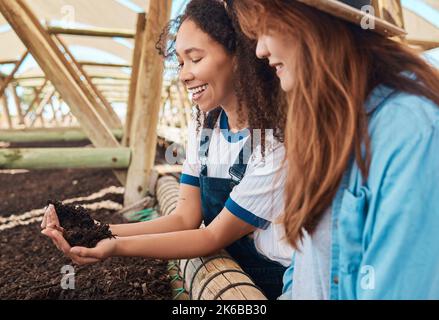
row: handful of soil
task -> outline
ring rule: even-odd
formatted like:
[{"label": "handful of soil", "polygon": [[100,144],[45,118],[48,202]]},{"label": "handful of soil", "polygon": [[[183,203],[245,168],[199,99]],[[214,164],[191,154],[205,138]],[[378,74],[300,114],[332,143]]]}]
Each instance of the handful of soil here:
[{"label": "handful of soil", "polygon": [[53,204],[55,208],[61,226],[64,230],[63,235],[71,247],[80,246],[91,248],[95,247],[98,242],[107,238],[114,238],[114,236],[111,232],[108,224],[96,223],[91,217],[88,211],[84,208],[78,205],[64,205],[59,201],[49,200],[47,204]]}]

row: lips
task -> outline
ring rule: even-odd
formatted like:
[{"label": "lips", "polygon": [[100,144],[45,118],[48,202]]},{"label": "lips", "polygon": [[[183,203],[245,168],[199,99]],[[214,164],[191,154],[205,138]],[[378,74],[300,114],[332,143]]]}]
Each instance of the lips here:
[{"label": "lips", "polygon": [[197,102],[195,101],[199,100],[208,87],[208,84],[205,84],[200,86],[189,88],[187,89],[190,95],[192,101]]},{"label": "lips", "polygon": [[277,75],[279,76],[281,72],[282,72],[284,68],[284,64],[280,63],[270,63],[270,66],[274,68],[275,68]]}]

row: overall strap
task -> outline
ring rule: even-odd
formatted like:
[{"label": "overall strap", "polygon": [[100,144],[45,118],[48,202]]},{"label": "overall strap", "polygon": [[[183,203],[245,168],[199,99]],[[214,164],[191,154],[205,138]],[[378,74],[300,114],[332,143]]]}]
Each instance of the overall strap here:
[{"label": "overall strap", "polygon": [[256,135],[250,135],[240,152],[237,158],[234,163],[229,169],[229,174],[231,177],[232,182],[235,186],[239,184],[243,178],[246,172],[248,162],[252,154],[253,148],[253,142],[257,145],[257,141],[253,141],[255,139]]},{"label": "overall strap", "polygon": [[213,131],[216,122],[218,118],[216,112],[211,112],[207,115],[206,122],[206,126],[202,128],[199,150],[198,155],[199,153],[199,158],[201,162],[201,173],[207,175],[207,162],[210,144]]}]

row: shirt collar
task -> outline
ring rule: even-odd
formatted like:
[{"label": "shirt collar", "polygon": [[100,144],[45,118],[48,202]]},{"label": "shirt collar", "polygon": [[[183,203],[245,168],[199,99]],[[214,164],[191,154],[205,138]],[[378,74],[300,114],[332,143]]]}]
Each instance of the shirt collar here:
[{"label": "shirt collar", "polygon": [[395,93],[395,89],[393,89],[383,85],[380,85],[374,89],[366,101],[366,113],[369,115],[375,111],[378,107],[394,93]]}]

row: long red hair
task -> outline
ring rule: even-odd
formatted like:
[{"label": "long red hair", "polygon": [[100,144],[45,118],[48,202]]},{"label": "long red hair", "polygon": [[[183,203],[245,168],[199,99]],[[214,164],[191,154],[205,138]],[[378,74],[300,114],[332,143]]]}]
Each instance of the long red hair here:
[{"label": "long red hair", "polygon": [[[350,159],[353,155],[363,175],[367,178],[370,159],[370,139],[368,133],[368,120],[364,105],[369,95],[376,86],[382,84],[397,90],[427,97],[439,105],[439,72],[431,66],[414,51],[404,44],[349,23],[296,1],[270,0],[234,0],[234,8],[237,12],[243,31],[253,38],[271,28],[289,34],[294,42],[294,87],[288,94],[289,106],[285,131],[286,158],[288,170],[285,192],[286,205],[283,220],[287,238],[296,249],[299,240],[303,237],[303,229],[312,233],[325,210],[330,207],[340,184],[342,177],[348,166]],[[405,71],[416,75],[417,80],[407,77]]]}]

